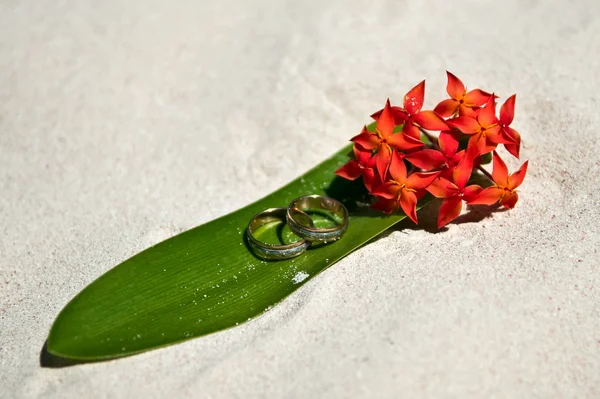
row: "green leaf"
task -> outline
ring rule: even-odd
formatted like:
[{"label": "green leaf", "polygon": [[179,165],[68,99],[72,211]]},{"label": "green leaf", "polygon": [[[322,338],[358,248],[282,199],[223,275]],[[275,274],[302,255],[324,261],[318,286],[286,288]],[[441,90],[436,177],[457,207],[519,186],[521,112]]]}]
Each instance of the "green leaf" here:
[{"label": "green leaf", "polygon": [[488,164],[492,162],[492,153],[490,152],[480,156],[482,166],[483,165]]},{"label": "green leaf", "polygon": [[[121,357],[180,342],[235,326],[258,316],[278,303],[319,273],[404,218],[403,214],[386,216],[369,208],[369,200],[361,181],[349,182],[334,175],[334,171],[348,160],[348,146],[304,175],[268,196],[244,208],[166,240],[130,258],[106,273],[79,293],[61,312],[52,326],[47,342],[47,351],[52,355],[80,361],[92,361]],[[245,239],[245,229],[252,216],[269,207],[286,207],[294,198],[308,194],[323,194],[341,200],[351,213],[349,227],[342,239],[334,243],[309,249],[305,254],[290,260],[266,262],[257,258],[249,251]]]}]

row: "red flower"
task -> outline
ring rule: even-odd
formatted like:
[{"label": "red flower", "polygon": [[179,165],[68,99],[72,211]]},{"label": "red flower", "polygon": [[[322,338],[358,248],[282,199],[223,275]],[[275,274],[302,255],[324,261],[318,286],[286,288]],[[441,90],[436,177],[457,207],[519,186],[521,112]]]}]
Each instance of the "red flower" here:
[{"label": "red flower", "polygon": [[[447,71],[448,82],[446,89],[450,97],[437,105],[434,111],[423,111],[425,81],[420,82],[405,95],[402,106],[391,106],[388,98],[383,109],[372,115],[375,120],[373,131],[368,131],[366,125],[359,134],[352,138],[354,156],[334,173],[350,181],[362,177],[362,182],[377,201],[371,206],[386,213],[402,211],[414,222],[418,223],[416,211],[418,201],[428,192],[442,200],[437,223],[440,228],[460,216],[464,201],[469,204],[491,204],[498,201],[507,208],[513,208],[518,200],[517,188],[523,182],[529,162],[524,163],[518,171],[509,175],[506,166],[495,150],[502,143],[513,156],[519,157],[521,139],[519,133],[510,126],[513,122],[516,95],[509,97],[501,107],[499,116],[496,115],[496,96],[478,89],[467,91],[463,83],[454,75]],[[478,185],[467,185],[473,171],[483,160],[482,155],[493,152],[493,174],[484,173],[494,181],[494,186],[483,189]],[[425,130],[440,131],[437,140]],[[461,150],[462,139],[468,139],[467,149]],[[422,134],[430,139],[421,141]],[[414,169],[419,171],[409,174]]]},{"label": "red flower", "polygon": [[390,214],[397,209],[398,205],[414,223],[418,223],[416,212],[416,208],[419,192],[429,186],[434,179],[438,176],[440,172],[417,172],[407,175],[407,170],[401,155],[397,152],[394,152],[389,169],[389,174],[392,179],[385,182],[373,191],[374,194],[385,199],[374,205],[374,207]]},{"label": "red flower", "polygon": [[521,141],[520,134],[510,126],[514,118],[514,112],[516,97],[516,95],[511,95],[500,108],[500,119],[501,133],[508,141],[512,141],[512,144],[505,143],[504,145],[508,152],[517,158],[519,158],[520,146]]},{"label": "red flower", "polygon": [[351,160],[338,169],[335,173],[336,174],[341,177],[350,180],[355,180],[361,176],[363,176],[363,181],[368,191],[371,192],[373,183],[375,178],[375,163],[373,158],[371,152],[364,149],[358,145],[354,145],[353,150],[356,159]]},{"label": "red flower", "polygon": [[[420,134],[419,127],[429,130],[438,131],[447,129],[447,125],[442,118],[432,111],[421,111],[424,101],[425,79],[409,91],[404,97],[403,108],[396,106],[392,107],[392,112],[396,125],[403,125],[402,132],[418,140],[420,139]],[[378,118],[382,111],[379,111],[372,115],[374,119]]]},{"label": "red flower", "polygon": [[525,177],[528,165],[528,161],[525,162],[518,171],[509,176],[507,166],[499,156],[495,150],[493,153],[493,168],[492,177],[495,185],[484,189],[480,194],[467,203],[472,204],[479,204],[490,205],[499,202],[506,208],[510,209],[514,207],[518,200],[518,195],[515,189],[521,185]]},{"label": "red flower", "polygon": [[439,136],[438,143],[440,150],[426,149],[409,154],[407,154],[405,158],[414,165],[419,168],[428,171],[436,169],[442,171],[440,176],[452,180],[452,174],[456,166],[463,158],[465,150],[457,151],[459,147],[459,143],[451,131],[442,131]]},{"label": "red flower", "polygon": [[443,198],[444,200],[441,205],[438,216],[438,228],[440,228],[459,216],[462,210],[462,204],[463,200],[468,202],[474,198],[481,192],[482,188],[477,185],[466,186],[472,172],[474,165],[474,153],[471,152],[466,154],[458,165],[454,170],[452,178],[454,182],[442,177],[435,179],[427,189],[432,195],[438,198]]},{"label": "red flower", "polygon": [[367,150],[376,150],[376,154],[373,157],[381,179],[383,180],[391,160],[393,149],[404,150],[409,150],[417,148],[425,145],[419,140],[401,133],[393,133],[395,125],[389,101],[388,99],[384,108],[376,121],[376,128],[375,132],[368,132],[365,126],[360,134],[352,138],[351,140]]},{"label": "red flower", "polygon": [[434,108],[434,112],[442,117],[447,118],[455,115],[458,113],[459,116],[475,116],[475,110],[484,105],[492,95],[479,89],[475,89],[467,93],[466,89],[461,80],[451,73],[447,71],[448,82],[446,89],[451,98],[442,101]]},{"label": "red flower", "polygon": [[461,116],[447,121],[448,125],[452,126],[460,131],[464,134],[471,135],[469,140],[468,147],[474,147],[479,154],[485,154],[494,150],[498,144],[503,143],[513,144],[514,143],[500,134],[501,129],[500,122],[495,114],[495,109],[494,98],[492,95],[488,100],[484,108],[480,109],[477,113],[476,117],[465,116]]}]

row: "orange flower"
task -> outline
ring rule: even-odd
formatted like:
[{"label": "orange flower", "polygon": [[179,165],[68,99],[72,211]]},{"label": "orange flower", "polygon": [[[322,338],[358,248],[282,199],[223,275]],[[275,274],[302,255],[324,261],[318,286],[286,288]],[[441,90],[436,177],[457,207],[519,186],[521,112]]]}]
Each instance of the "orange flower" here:
[{"label": "orange flower", "polygon": [[412,221],[417,224],[416,206],[418,198],[421,194],[423,189],[430,185],[433,180],[441,173],[439,172],[417,172],[407,175],[407,170],[401,155],[394,151],[389,169],[389,176],[391,179],[385,182],[374,190],[373,194],[384,199],[378,203],[374,204],[374,208],[390,213],[394,212],[399,206]]},{"label": "orange flower", "polygon": [[481,186],[475,185],[466,186],[473,170],[475,154],[471,152],[466,154],[454,170],[452,176],[453,182],[441,176],[434,180],[426,189],[435,197],[444,199],[440,207],[438,218],[438,229],[447,224],[459,216],[462,210],[462,204],[463,200],[468,202],[477,196],[482,190]]},{"label": "orange flower", "polygon": [[460,116],[475,116],[475,111],[486,103],[492,95],[479,89],[475,89],[467,92],[465,87],[461,80],[447,70],[448,81],[446,89],[451,98],[442,101],[434,108],[434,112],[445,118],[451,117],[457,114]]},{"label": "orange flower", "polygon": [[[419,128],[435,131],[447,130],[447,126],[443,119],[433,111],[421,111],[424,101],[425,79],[409,91],[404,97],[403,108],[396,106],[392,107],[392,112],[396,125],[403,125],[402,132],[418,140],[420,139],[420,133]],[[379,111],[372,115],[374,119],[378,118],[382,111]]]},{"label": "orange flower", "polygon": [[509,176],[507,166],[495,150],[493,153],[493,167],[492,178],[496,185],[486,188],[474,198],[467,203],[472,204],[479,204],[490,205],[499,202],[506,208],[510,209],[514,207],[518,200],[518,195],[516,190],[522,183],[525,177],[528,165],[528,160],[523,164],[520,169]]},{"label": "orange flower", "polygon": [[350,180],[355,180],[361,176],[363,177],[363,181],[368,191],[371,192],[373,183],[375,178],[375,164],[371,152],[364,149],[358,145],[354,145],[353,148],[355,159],[351,160],[338,169],[335,174],[343,178]]},{"label": "orange flower", "polygon": [[516,95],[511,95],[500,108],[500,119],[501,133],[507,140],[513,142],[509,144],[505,143],[504,145],[507,151],[517,158],[519,157],[521,138],[519,133],[514,129],[510,127],[510,125],[514,118],[514,111],[516,99]]},{"label": "orange flower", "polygon": [[368,151],[377,151],[373,157],[380,177],[383,181],[387,172],[392,156],[393,149],[404,150],[410,150],[418,148],[424,145],[421,141],[410,136],[400,133],[394,133],[395,124],[391,109],[389,98],[384,108],[376,121],[376,128],[375,132],[368,132],[365,126],[360,134],[350,139]]},{"label": "orange flower", "polygon": [[460,116],[447,121],[448,125],[457,129],[464,134],[470,135],[468,147],[474,147],[480,155],[488,153],[494,150],[498,144],[514,144],[514,142],[501,135],[501,129],[500,122],[495,114],[495,109],[494,98],[492,95],[488,100],[485,106],[478,111],[475,117],[465,116]]},{"label": "orange flower", "polygon": [[451,180],[455,166],[464,158],[465,150],[458,151],[459,143],[452,132],[448,131],[442,131],[438,138],[438,143],[441,151],[430,149],[425,149],[406,155],[405,159],[417,167],[423,170],[430,171],[436,169],[442,171],[440,176]]}]

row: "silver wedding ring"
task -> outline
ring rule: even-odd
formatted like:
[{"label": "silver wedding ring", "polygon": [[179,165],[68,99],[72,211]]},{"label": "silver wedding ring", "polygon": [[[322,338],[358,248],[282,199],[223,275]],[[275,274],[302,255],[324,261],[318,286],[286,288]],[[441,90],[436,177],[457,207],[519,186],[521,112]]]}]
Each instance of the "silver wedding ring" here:
[{"label": "silver wedding ring", "polygon": [[[251,219],[246,232],[248,243],[253,252],[259,257],[266,260],[280,260],[292,258],[301,255],[313,244],[325,244],[340,239],[347,229],[349,221],[349,216],[346,207],[338,201],[328,197],[316,195],[310,195],[297,198],[291,202],[288,208],[271,208],[257,214]],[[272,244],[259,240],[256,236],[257,229],[272,223],[287,223],[291,231],[299,237],[298,241],[288,244]],[[324,212],[335,221],[336,225],[332,227],[322,228],[315,227],[314,223],[308,212]]]},{"label": "silver wedding ring", "polygon": [[247,232],[248,242],[254,253],[261,258],[267,260],[276,260],[287,259],[298,256],[304,252],[310,245],[308,241],[304,239],[288,244],[270,244],[257,239],[255,236],[257,229],[268,224],[275,223],[286,223],[286,208],[270,208],[255,215],[252,219],[247,228]]},{"label": "silver wedding ring", "polygon": [[[288,207],[287,212],[287,222],[290,228],[294,233],[312,243],[328,243],[340,239],[347,229],[349,220],[347,208],[341,203],[333,198],[316,195],[306,195],[298,198],[292,201]],[[335,217],[337,223],[334,227],[326,228],[317,228],[311,223],[306,222],[306,211],[322,211],[326,211]]]}]

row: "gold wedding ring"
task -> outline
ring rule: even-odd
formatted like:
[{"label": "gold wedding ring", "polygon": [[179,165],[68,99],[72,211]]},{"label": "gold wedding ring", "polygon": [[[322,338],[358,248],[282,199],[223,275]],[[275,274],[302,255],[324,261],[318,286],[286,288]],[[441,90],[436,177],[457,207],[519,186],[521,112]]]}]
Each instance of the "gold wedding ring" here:
[{"label": "gold wedding ring", "polygon": [[[332,198],[318,195],[306,195],[298,198],[292,201],[288,207],[286,216],[288,225],[293,232],[299,236],[312,243],[327,243],[335,241],[341,238],[347,229],[349,221],[349,216],[347,208],[340,202]],[[336,226],[328,228],[316,228],[313,223],[306,223],[306,217],[309,211],[317,212],[321,211],[325,211],[335,217]]]},{"label": "gold wedding ring", "polygon": [[[255,255],[266,260],[280,260],[292,258],[301,255],[313,244],[325,244],[340,239],[347,229],[349,221],[349,215],[347,209],[341,202],[328,197],[317,195],[306,195],[292,201],[288,208],[271,208],[257,214],[251,219],[246,232],[248,243]],[[272,223],[287,223],[291,231],[299,237],[298,241],[288,244],[272,244],[261,241],[255,235],[258,229]],[[315,227],[314,221],[307,212],[324,213],[337,224],[333,227],[321,228]]]},{"label": "gold wedding ring", "polygon": [[282,223],[286,222],[286,208],[270,208],[255,215],[251,220],[247,228],[247,234],[248,242],[254,253],[259,257],[266,260],[278,260],[287,259],[298,256],[304,252],[310,245],[308,241],[302,238],[298,241],[288,244],[276,245],[278,244],[271,244],[258,240],[254,235],[257,229],[268,224],[277,222]]}]

